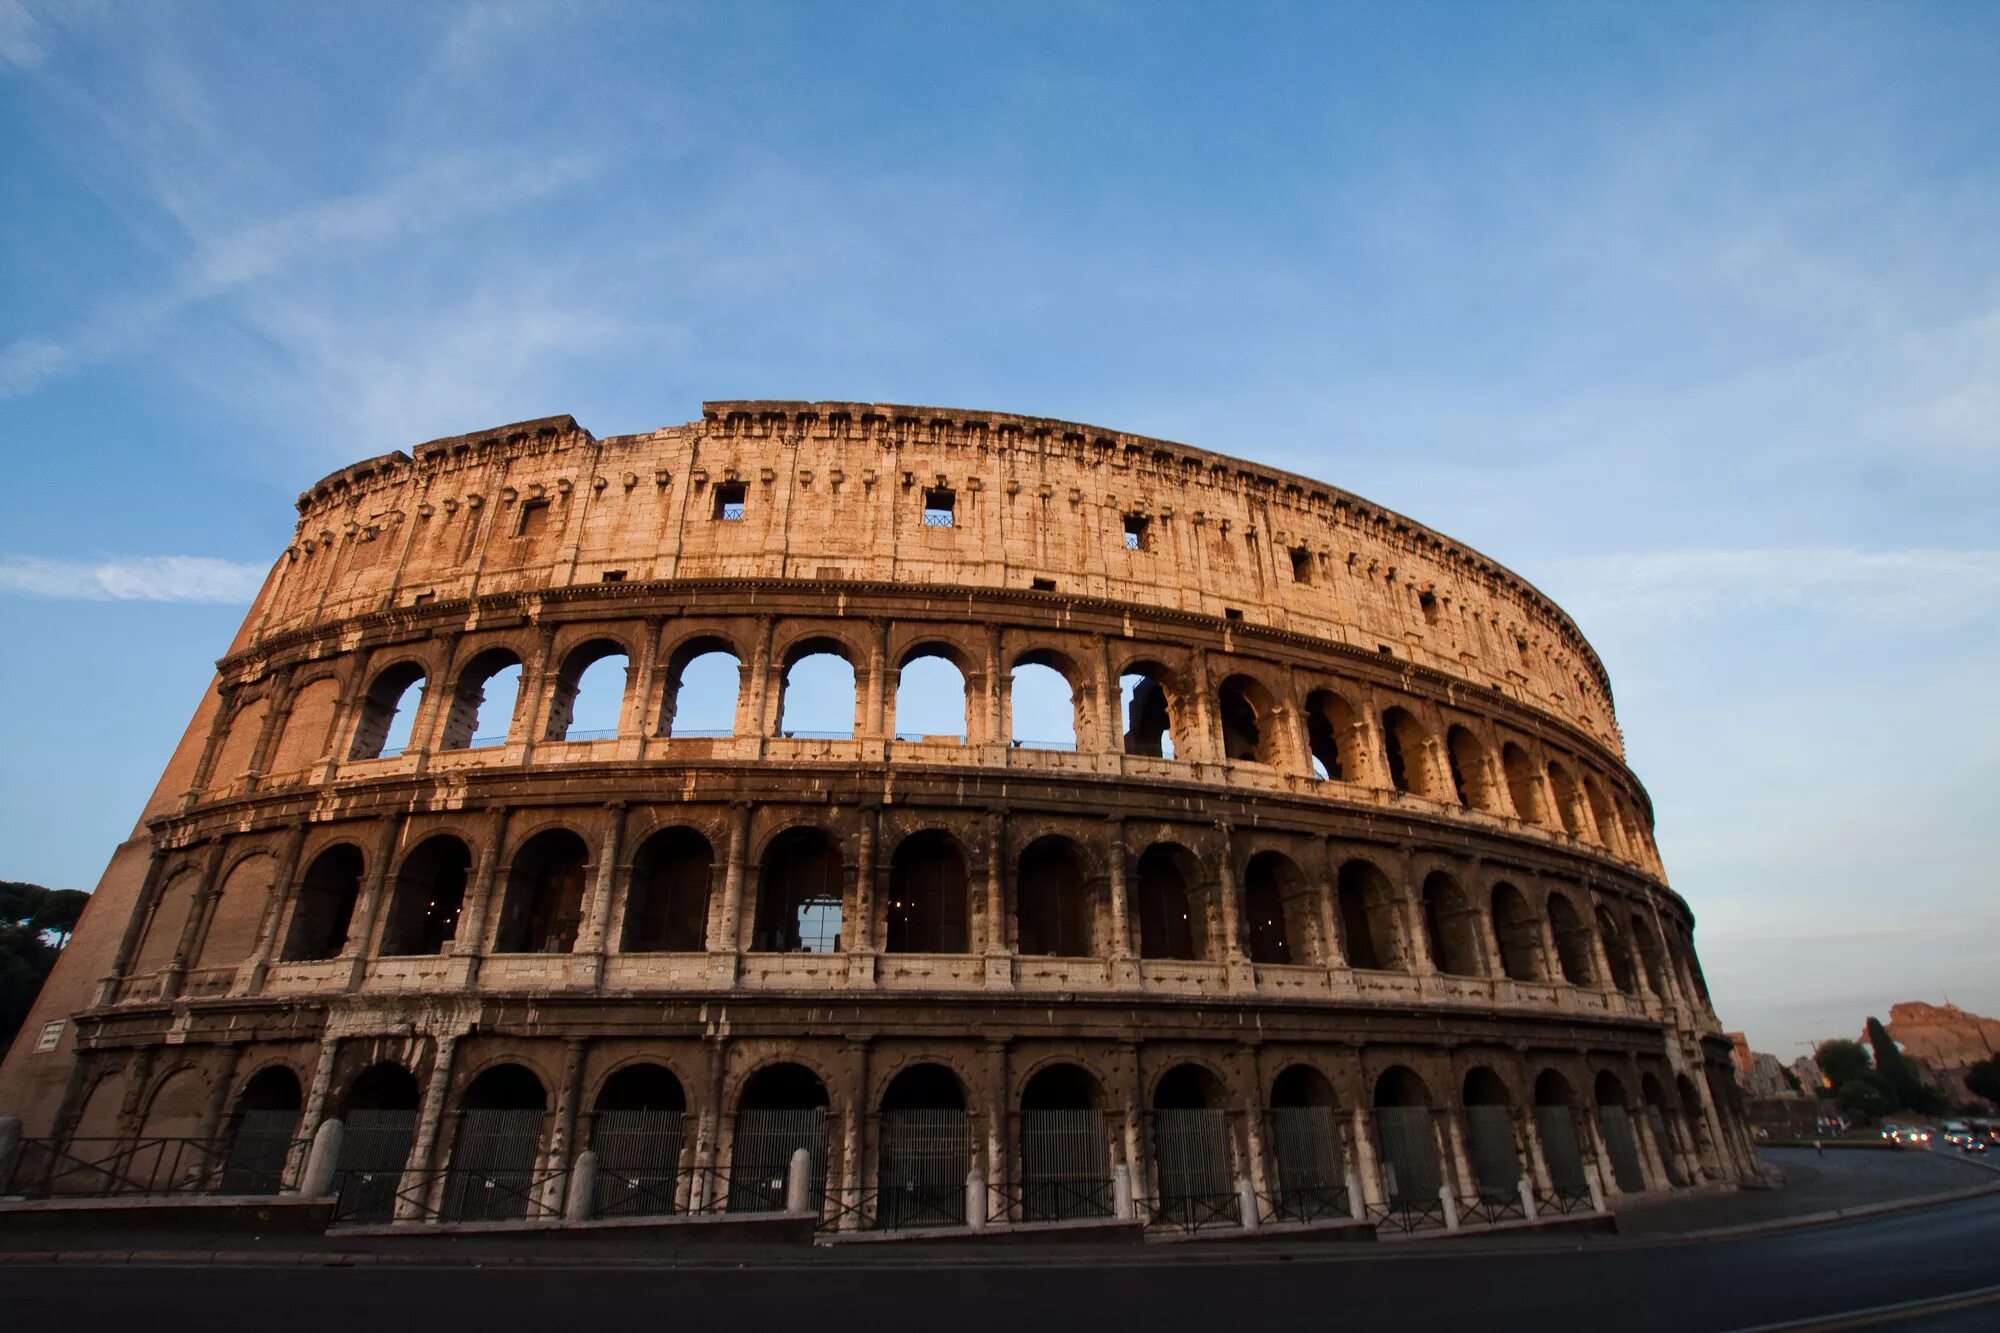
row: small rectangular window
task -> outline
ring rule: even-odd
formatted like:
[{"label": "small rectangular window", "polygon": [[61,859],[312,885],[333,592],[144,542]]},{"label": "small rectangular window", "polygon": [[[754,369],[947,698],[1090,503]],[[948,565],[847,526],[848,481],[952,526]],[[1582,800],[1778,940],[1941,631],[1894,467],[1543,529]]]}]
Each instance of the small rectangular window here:
[{"label": "small rectangular window", "polygon": [[1226,620],[1233,621],[1241,621],[1243,618],[1243,613],[1241,609],[1231,607],[1225,608],[1224,615]]},{"label": "small rectangular window", "polygon": [[414,606],[422,606],[431,603],[435,598],[435,592],[422,592],[414,595],[411,604]]},{"label": "small rectangular window", "polygon": [[955,493],[948,488],[931,488],[924,492],[923,524],[928,528],[950,528],[954,526],[955,512]]},{"label": "small rectangular window", "polygon": [[526,502],[522,505],[515,535],[522,538],[532,538],[544,530],[547,524],[549,505],[547,500],[535,500]]},{"label": "small rectangular window", "polygon": [[713,516],[716,520],[741,521],[745,516],[747,492],[747,484],[740,482],[725,482],[714,485]]},{"label": "small rectangular window", "polygon": [[1149,549],[1148,530],[1150,521],[1146,516],[1137,514],[1126,514],[1123,521],[1124,545],[1127,550],[1141,551]]},{"label": "small rectangular window", "polygon": [[1437,625],[1439,617],[1438,600],[1434,593],[1427,591],[1419,592],[1419,604],[1427,624]]},{"label": "small rectangular window", "polygon": [[1307,584],[1312,583],[1312,555],[1308,548],[1302,545],[1290,551],[1292,576],[1296,583]]},{"label": "small rectangular window", "polygon": [[56,1019],[45,1023],[40,1032],[35,1048],[37,1053],[46,1053],[56,1049],[65,1030],[66,1020]]},{"label": "small rectangular window", "polygon": [[601,581],[605,583],[618,583],[624,581],[626,577],[626,570],[604,570],[601,575]]},{"label": "small rectangular window", "polygon": [[1041,578],[1033,578],[1031,582],[1031,590],[1052,592],[1056,590],[1056,584],[1053,579]]}]

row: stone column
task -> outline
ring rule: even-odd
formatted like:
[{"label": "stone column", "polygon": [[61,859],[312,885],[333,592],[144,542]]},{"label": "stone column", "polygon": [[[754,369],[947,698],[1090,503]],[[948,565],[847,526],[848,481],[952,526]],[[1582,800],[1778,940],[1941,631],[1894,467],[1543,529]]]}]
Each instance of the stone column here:
[{"label": "stone column", "polygon": [[195,895],[174,952],[165,970],[160,998],[168,1002],[178,997],[188,967],[197,954],[210,912],[220,891],[219,872],[225,848],[225,842],[220,837],[211,843],[200,873],[200,886]]},{"label": "stone column", "polygon": [[1096,692],[1101,702],[1094,744],[1086,745],[1084,736],[1078,735],[1079,750],[1094,749],[1106,754],[1118,755],[1123,753],[1122,695],[1117,678],[1110,665],[1110,647],[1104,634],[1092,635],[1090,657]]},{"label": "stone column", "polygon": [[882,617],[871,620],[866,703],[862,726],[857,727],[857,736],[891,739],[888,723],[892,709],[888,685],[889,670],[887,653],[888,621]]},{"label": "stone column", "polygon": [[98,984],[92,1004],[92,1008],[102,1008],[113,1004],[142,938],[145,926],[151,915],[159,889],[167,850],[156,836],[152,845],[146,870],[130,916],[125,923],[111,968]]},{"label": "stone column", "polygon": [[456,926],[452,949],[455,969],[463,973],[462,986],[470,990],[476,985],[480,960],[484,956],[488,917],[493,916],[492,904],[500,864],[505,854],[505,838],[510,812],[506,806],[490,807],[488,834],[479,853],[479,864]]},{"label": "stone column", "polygon": [[280,939],[280,930],[296,888],[294,880],[308,826],[302,819],[288,831],[277,858],[269,899],[260,920],[259,932],[246,966],[239,969],[238,978],[231,991],[237,994],[254,995],[261,992]]},{"label": "stone column", "polygon": [[549,1138],[540,1169],[551,1174],[542,1191],[543,1212],[551,1214],[560,1214],[567,1185],[562,1169],[569,1163],[575,1134],[586,1045],[584,1038],[570,1038],[564,1042],[564,1063],[555,1095]]},{"label": "stone column", "polygon": [[[1014,1174],[1009,1148],[1010,1136],[1007,1131],[1011,1110],[1008,1062],[1009,1051],[1006,1041],[991,1041],[986,1044],[986,1086],[983,1099],[988,1110],[985,1155],[985,1174],[990,1190],[1005,1191],[1011,1184]],[[1003,1221],[1009,1219],[1009,1212],[995,1205],[993,1211],[999,1212]]]},{"label": "stone column", "polygon": [[1533,1107],[1523,1107],[1518,1113],[1529,1173],[1533,1184],[1538,1191],[1547,1192],[1554,1189],[1552,1176],[1547,1164]]},{"label": "stone column", "polygon": [[848,960],[847,979],[850,985],[870,986],[874,985],[878,927],[876,903],[876,857],[880,811],[878,806],[870,804],[861,808],[856,860],[856,872],[852,911],[852,925],[843,927],[852,942]]},{"label": "stone column", "polygon": [[[434,1058],[405,1170],[407,1174],[422,1175],[433,1168],[445,1103],[450,1084],[457,1036],[446,1034],[434,1037]],[[395,1208],[395,1220],[415,1220],[421,1212],[415,1192],[411,1190],[406,1197],[398,1198]],[[434,1216],[444,1183],[441,1171],[432,1181],[425,1195]]]},{"label": "stone column", "polygon": [[870,1115],[868,1077],[868,1046],[865,1040],[853,1043],[848,1049],[849,1079],[848,1094],[841,1115],[842,1158],[841,1165],[841,1197],[848,1212],[840,1222],[840,1230],[858,1229],[863,1221],[860,1210],[861,1199],[866,1187],[866,1169],[864,1146],[864,1121]]},{"label": "stone column", "polygon": [[358,989],[365,974],[366,959],[373,956],[376,926],[381,916],[388,891],[391,868],[406,816],[400,811],[384,819],[351,916],[349,933],[338,957],[352,963],[347,985],[348,990]]},{"label": "stone column", "polygon": [[986,739],[988,743],[1003,748],[1012,740],[1006,728],[1003,703],[1008,677],[1003,668],[1002,631],[998,623],[988,623],[985,646],[986,688],[984,703],[986,714]]},{"label": "stone column", "polygon": [[1005,885],[1006,863],[1006,810],[990,809],[987,815],[987,872],[986,897],[985,983],[989,987],[1011,987],[1013,978],[1008,940]]},{"label": "stone column", "polygon": [[770,615],[762,615],[758,619],[747,690],[739,690],[739,716],[738,735],[766,738],[774,733],[777,719],[771,716],[769,702],[772,668],[773,619]]},{"label": "stone column", "polygon": [[303,1103],[300,1124],[301,1135],[309,1135],[316,1130],[323,1119],[342,1039],[338,1037],[326,1037],[321,1041],[309,1087]]},{"label": "stone column", "polygon": [[594,990],[602,981],[609,923],[611,919],[624,834],[629,812],[625,801],[608,802],[606,827],[599,851],[598,861],[574,952],[593,958],[587,975],[578,982]]},{"label": "stone column", "polygon": [[1373,1141],[1371,1112],[1357,1107],[1351,1114],[1354,1167],[1361,1184],[1364,1203],[1371,1209],[1379,1207],[1386,1201],[1378,1155]]},{"label": "stone column", "polygon": [[1463,1108],[1455,1103],[1437,1108],[1434,1113],[1445,1161],[1455,1177],[1454,1189],[1461,1199],[1476,1198],[1478,1181],[1470,1163],[1465,1140]]},{"label": "stone column", "polygon": [[717,984],[734,987],[741,950],[740,918],[749,840],[754,808],[748,801],[733,804],[727,865],[720,902],[713,908],[708,950],[714,957],[713,978]]},{"label": "stone column", "polygon": [[1587,884],[1583,891],[1584,905],[1583,914],[1599,989],[1616,993],[1618,989],[1598,917],[1598,904],[1594,891]]},{"label": "stone column", "polygon": [[628,669],[628,693],[620,718],[620,736],[638,737],[639,753],[643,756],[656,732],[664,732],[664,728],[656,725],[651,716],[660,672],[659,648],[664,619],[658,615],[645,618],[639,659]]},{"label": "stone column", "polygon": [[1397,899],[1406,924],[1405,935],[1409,942],[1409,961],[1413,972],[1420,977],[1436,976],[1438,970],[1431,952],[1427,919],[1422,906],[1422,886],[1416,879],[1413,859],[1410,848],[1401,848],[1397,861],[1403,882]]},{"label": "stone column", "polygon": [[1128,860],[1124,818],[1114,817],[1108,821],[1107,857],[1112,934],[1112,976],[1115,987],[1136,987],[1139,981],[1137,964],[1133,956],[1131,915],[1127,877]]},{"label": "stone column", "polygon": [[551,672],[556,626],[544,624],[540,629],[532,660],[522,671],[515,714],[508,741],[522,745],[522,764],[530,762],[536,746],[544,739],[550,703],[549,677]]}]

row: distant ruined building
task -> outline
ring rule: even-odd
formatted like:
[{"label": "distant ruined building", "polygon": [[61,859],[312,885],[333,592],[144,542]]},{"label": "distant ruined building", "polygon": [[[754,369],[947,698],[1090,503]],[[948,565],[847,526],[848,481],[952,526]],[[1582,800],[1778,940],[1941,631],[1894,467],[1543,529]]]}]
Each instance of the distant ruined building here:
[{"label": "distant ruined building", "polygon": [[[566,415],[432,442],[346,467],[299,496],[297,525],[0,1073],[0,1102],[41,1150],[188,1140],[246,1171],[338,1117],[344,1218],[452,1219],[559,1215],[564,1171],[593,1151],[597,1213],[780,1208],[792,1153],[803,1149],[823,1226],[1003,1224],[1108,1214],[1125,1179],[1142,1219],[1233,1216],[1248,1186],[1271,1216],[1436,1217],[1441,1189],[1499,1210],[1526,1185],[1560,1207],[1591,1185],[1613,1194],[1740,1180],[1757,1170],[1729,1057],[1693,947],[1694,914],[1664,880],[1647,793],[1625,762],[1606,670],[1568,615],[1523,579],[1460,542],[1327,484],[1179,444],[1032,416],[856,403],[724,401],[687,425],[599,440]],[[901,681],[919,669],[962,690],[962,724],[934,735],[898,723]],[[851,687],[851,714],[822,732],[789,721],[788,690],[808,667]],[[1069,703],[1042,735],[1015,721],[1014,696],[1036,679]],[[709,717],[682,706],[685,683],[719,667],[736,698]],[[579,694],[603,685],[617,704],[615,728],[574,729]],[[991,1216],[966,1217],[972,1175]]]},{"label": "distant ruined building", "polygon": [[1891,1006],[1885,1030],[1907,1055],[1923,1065],[1943,1092],[1958,1101],[1974,1101],[1974,1095],[1964,1082],[1969,1067],[2000,1053],[2000,1020],[1974,1014],[1950,1004],[1938,1005],[1912,1001]]}]

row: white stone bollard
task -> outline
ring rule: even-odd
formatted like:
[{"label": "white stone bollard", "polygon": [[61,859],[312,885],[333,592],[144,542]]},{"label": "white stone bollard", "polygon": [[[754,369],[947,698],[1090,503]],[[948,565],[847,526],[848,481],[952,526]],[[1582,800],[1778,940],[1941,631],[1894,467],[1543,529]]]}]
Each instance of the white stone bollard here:
[{"label": "white stone bollard", "polygon": [[1440,1187],[1439,1192],[1447,1231],[1457,1231],[1460,1227],[1460,1220],[1457,1202],[1451,1186],[1447,1184]]},{"label": "white stone bollard", "polygon": [[975,1166],[968,1171],[966,1179],[966,1220],[972,1230],[984,1230],[988,1223],[987,1183],[983,1171]]},{"label": "white stone bollard", "polygon": [[15,1115],[0,1116],[0,1193],[5,1193],[10,1184],[14,1165],[22,1138],[22,1121]]},{"label": "white stone bollard", "polygon": [[1587,1184],[1594,1213],[1603,1213],[1607,1211],[1604,1191],[1600,1182],[1594,1172],[1587,1172],[1586,1176]]},{"label": "white stone bollard", "polygon": [[589,1221],[594,1213],[595,1184],[598,1172],[598,1157],[593,1149],[585,1149],[575,1158],[569,1180],[564,1216],[566,1223],[579,1223]]},{"label": "white stone bollard", "polygon": [[330,1118],[321,1123],[313,1138],[299,1186],[299,1193],[307,1197],[325,1197],[334,1193],[336,1172],[344,1137],[344,1123],[338,1118]]},{"label": "white stone bollard", "polygon": [[801,1147],[792,1154],[786,1176],[786,1213],[793,1215],[807,1215],[812,1211],[811,1188],[811,1161],[809,1152]]},{"label": "white stone bollard", "polygon": [[1136,1216],[1135,1202],[1129,1165],[1120,1162],[1113,1169],[1114,1216],[1120,1220],[1133,1220]]},{"label": "white stone bollard", "polygon": [[1345,1187],[1348,1195],[1350,1216],[1356,1221],[1366,1221],[1366,1202],[1362,1192],[1360,1176],[1356,1173],[1351,1171],[1345,1175]]},{"label": "white stone bollard", "polygon": [[1517,1184],[1523,1207],[1525,1221],[1532,1223],[1537,1220],[1538,1215],[1534,1189],[1531,1180],[1523,1175]]},{"label": "white stone bollard", "polygon": [[1253,1184],[1248,1176],[1238,1176],[1237,1181],[1241,1225],[1247,1230],[1256,1230],[1260,1225],[1261,1219],[1259,1213],[1258,1198]]}]

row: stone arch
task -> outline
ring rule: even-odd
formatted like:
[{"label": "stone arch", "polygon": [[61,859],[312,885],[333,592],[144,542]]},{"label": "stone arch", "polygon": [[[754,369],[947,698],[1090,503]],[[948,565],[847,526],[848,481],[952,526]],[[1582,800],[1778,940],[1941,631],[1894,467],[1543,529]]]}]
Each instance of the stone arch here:
[{"label": "stone arch", "polygon": [[292,1158],[303,1102],[299,1076],[287,1065],[275,1062],[256,1071],[246,1080],[235,1098],[226,1132],[227,1144],[219,1186],[224,1195],[276,1194],[286,1185],[286,1168]]},{"label": "stone arch", "polygon": [[1619,828],[1619,821],[1601,785],[1593,775],[1585,774],[1582,780],[1582,787],[1596,832],[1597,841],[1607,849],[1621,855],[1626,854],[1625,841]]},{"label": "stone arch", "polygon": [[1638,986],[1630,948],[1615,916],[1606,906],[1601,905],[1596,909],[1597,927],[1611,975],[1611,981],[1616,990],[1624,994],[1637,994]]},{"label": "stone arch", "polygon": [[701,832],[682,825],[656,830],[642,842],[634,857],[628,884],[620,951],[627,953],[660,952],[700,952],[706,948],[706,932],[716,861],[712,844]]},{"label": "stone arch", "polygon": [[541,827],[518,845],[507,868],[505,886],[492,947],[494,954],[566,953],[575,947],[592,865],[591,850],[582,835],[560,824]]},{"label": "stone arch", "polygon": [[1149,845],[1137,859],[1134,877],[1134,897],[1139,929],[1140,957],[1148,959],[1200,960],[1208,957],[1209,926],[1204,888],[1196,877],[1201,873],[1198,860],[1185,848],[1176,843],[1162,841]]},{"label": "stone arch", "polygon": [[1516,1197],[1523,1174],[1521,1157],[1515,1137],[1511,1094],[1504,1080],[1491,1068],[1481,1065],[1468,1070],[1462,1084],[1462,1098],[1467,1130],[1467,1150],[1477,1194],[1484,1199],[1505,1200]]},{"label": "stone arch", "polygon": [[1366,780],[1362,757],[1366,749],[1366,732],[1360,711],[1342,694],[1332,689],[1318,688],[1308,694],[1305,701],[1306,728],[1310,755],[1315,775],[1321,779],[1357,783]]},{"label": "stone arch", "polygon": [[1523,747],[1508,741],[1502,748],[1502,764],[1505,781],[1515,815],[1524,822],[1547,826],[1550,822],[1548,813],[1542,801],[1533,762]]},{"label": "stone arch", "polygon": [[336,958],[345,950],[364,866],[364,854],[353,843],[342,841],[327,846],[315,856],[301,880],[282,957],[285,962]]},{"label": "stone arch", "polygon": [[885,1228],[962,1225],[966,1220],[966,1180],[972,1157],[967,1124],[967,1097],[964,1083],[952,1068],[931,1059],[908,1064],[891,1076],[882,1093],[877,1116],[876,1174],[878,1189],[877,1223]]},{"label": "stone arch", "polygon": [[1435,796],[1438,788],[1431,766],[1428,732],[1411,711],[1398,705],[1393,705],[1383,710],[1381,721],[1387,773],[1395,790],[1425,797]]},{"label": "stone arch", "polygon": [[[520,657],[512,648],[494,645],[474,654],[458,672],[446,720],[440,736],[440,749],[453,750],[504,743],[511,730],[512,717],[519,707],[519,688],[522,664]],[[492,690],[494,705],[505,701],[504,707],[489,707],[488,692],[497,679],[501,683]]]},{"label": "stone arch", "polygon": [[967,853],[957,838],[941,828],[915,831],[898,841],[891,858],[889,892],[885,905],[884,948],[890,953],[963,954],[970,951],[970,882]]},{"label": "stone arch", "polygon": [[1270,690],[1252,675],[1239,673],[1226,677],[1216,689],[1217,716],[1224,758],[1230,762],[1247,761],[1270,765],[1277,764],[1282,727],[1276,702]]},{"label": "stone arch", "polygon": [[195,904],[201,880],[198,870],[190,866],[173,873],[156,896],[138,948],[135,952],[128,970],[130,975],[143,976],[166,967],[174,956]]},{"label": "stone arch", "polygon": [[69,1138],[70,1150],[86,1157],[92,1156],[95,1149],[77,1148],[78,1144],[122,1137],[120,1124],[127,1090],[125,1070],[113,1068],[98,1075],[83,1100]]},{"label": "stone arch", "polygon": [[1093,897],[1086,882],[1086,860],[1074,840],[1059,834],[1048,834],[1031,842],[1016,859],[1015,917],[1017,952],[1024,955],[1084,957],[1094,954],[1099,936]]},{"label": "stone arch", "polygon": [[472,851],[462,839],[446,832],[426,837],[404,856],[397,870],[378,952],[384,956],[439,955],[454,941],[473,862]]},{"label": "stone arch", "polygon": [[1185,715],[1177,682],[1165,666],[1149,658],[1139,658],[1121,667],[1118,676],[1122,730],[1122,753],[1170,759],[1180,758],[1185,736],[1177,735],[1175,717]]},{"label": "stone arch", "polygon": [[[1088,731],[1083,672],[1069,655],[1051,648],[1034,648],[1017,653],[1010,664],[1007,703],[1010,742],[1021,749],[1079,749]],[[1061,704],[1056,697],[1056,680],[1068,694],[1069,736],[1022,734],[1026,731],[1060,731]],[[1022,718],[1023,685],[1027,686],[1030,718]],[[1054,679],[1037,674],[1043,672],[1053,673]]]},{"label": "stone arch", "polygon": [[1631,1116],[1626,1088],[1622,1080],[1610,1070],[1600,1070],[1593,1085],[1598,1127],[1610,1165],[1613,1180],[1620,1191],[1630,1193],[1643,1191],[1647,1186]]},{"label": "stone arch", "polygon": [[1305,1220],[1344,1215],[1348,1206],[1345,1190],[1345,1158],[1338,1120],[1338,1098],[1332,1081],[1315,1065],[1294,1062],[1279,1072],[1272,1081],[1267,1101],[1270,1130],[1269,1150],[1276,1177],[1276,1211],[1281,1218]]},{"label": "stone arch", "polygon": [[410,742],[412,721],[427,681],[427,669],[421,661],[404,658],[376,671],[362,699],[348,758],[352,760],[367,760],[399,753]]},{"label": "stone arch", "polygon": [[1573,986],[1591,986],[1595,980],[1589,929],[1566,894],[1553,890],[1547,897],[1547,910],[1551,932],[1554,937],[1562,979]]},{"label": "stone arch", "polygon": [[1680,1122],[1677,1108],[1669,1098],[1657,1074],[1645,1070],[1640,1079],[1640,1109],[1671,1186],[1677,1187],[1687,1183],[1687,1168],[1675,1130]]},{"label": "stone arch", "polygon": [[1533,1091],[1535,1125],[1544,1163],[1554,1190],[1573,1199],[1588,1196],[1589,1180],[1577,1118],[1579,1102],[1567,1078],[1555,1068],[1545,1068],[1536,1078]]},{"label": "stone arch", "polygon": [[1243,869],[1245,944],[1253,964],[1316,964],[1325,961],[1318,890],[1291,858],[1276,850],[1260,850],[1251,856]]},{"label": "stone arch", "polygon": [[1572,837],[1583,838],[1584,832],[1579,813],[1580,794],[1575,779],[1566,766],[1559,762],[1551,761],[1547,768],[1550,788],[1561,828]]},{"label": "stone arch", "polygon": [[356,1111],[397,1110],[416,1111],[420,1097],[418,1078],[406,1067],[393,1061],[380,1061],[361,1069],[348,1083],[338,1101],[342,1116],[351,1120]]},{"label": "stone arch", "polygon": [[847,739],[855,735],[860,698],[856,663],[868,660],[843,638],[816,631],[794,640],[778,659],[781,665],[778,708],[778,732],[785,737]]},{"label": "stone arch", "polygon": [[1106,1112],[1107,1100],[1103,1078],[1087,1066],[1067,1056],[1050,1056],[1027,1072],[1021,1082],[1017,1139],[1022,1219],[1027,1222],[1110,1216],[1112,1212],[1111,1181],[1114,1129]]},{"label": "stone arch", "polygon": [[535,1172],[541,1150],[548,1107],[547,1091],[541,1078],[525,1064],[504,1058],[484,1068],[469,1081],[461,1094],[440,1216],[451,1221],[491,1221],[521,1218],[537,1207]]},{"label": "stone arch", "polygon": [[729,637],[705,631],[682,640],[668,653],[657,735],[687,738],[720,738],[736,735],[743,674],[743,660],[736,644]]},{"label": "stone arch", "polygon": [[1430,1091],[1420,1076],[1406,1065],[1394,1065],[1383,1071],[1375,1081],[1372,1102],[1382,1175],[1383,1193],[1392,1205],[1428,1207],[1436,1202],[1444,1179]]},{"label": "stone arch", "polygon": [[1455,878],[1442,871],[1435,871],[1425,879],[1422,890],[1422,912],[1433,960],[1439,972],[1464,976],[1482,976],[1486,974],[1484,942],[1476,911]]},{"label": "stone arch", "polygon": [[1454,797],[1461,806],[1487,812],[1497,812],[1498,804],[1491,780],[1485,747],[1467,726],[1455,724],[1448,728],[1446,738],[1446,756]]},{"label": "stone arch", "polygon": [[1541,942],[1540,922],[1522,891],[1510,882],[1500,881],[1494,885],[1491,895],[1492,922],[1503,970],[1508,979],[1518,981],[1541,981],[1545,979]]},{"label": "stone arch", "polygon": [[[169,1071],[156,1081],[148,1096],[144,1113],[142,1135],[148,1138],[199,1138],[209,1102],[207,1082],[193,1065],[183,1064]],[[163,1166],[171,1170],[171,1164],[163,1162]]]},{"label": "stone arch", "polygon": [[216,792],[227,788],[250,772],[270,705],[268,697],[262,693],[235,702],[210,766],[206,791]]},{"label": "stone arch", "polygon": [[667,1065],[646,1056],[619,1065],[604,1077],[591,1104],[587,1139],[599,1162],[594,1215],[609,1217],[649,1216],[677,1212],[681,1165],[689,1146],[686,1133],[687,1098],[682,1082]]},{"label": "stone arch", "polygon": [[[948,641],[926,639],[907,648],[896,661],[893,691],[884,691],[892,700],[893,718],[890,730],[900,741],[965,740],[970,734],[972,693],[968,685],[976,673],[967,655]],[[906,702],[905,688],[913,691]],[[947,701],[956,698],[955,708]]]},{"label": "stone arch", "polygon": [[1635,946],[1646,989],[1655,995],[1663,998],[1668,995],[1665,960],[1657,937],[1643,916],[1635,912],[1630,919],[1630,936]]},{"label": "stone arch", "polygon": [[1229,1213],[1236,1165],[1228,1119],[1227,1081],[1201,1061],[1181,1059],[1155,1077],[1149,1099],[1153,1132],[1156,1215],[1188,1225]]},{"label": "stone arch", "polygon": [[249,958],[256,944],[265,913],[271,908],[275,888],[276,860],[266,852],[258,851],[239,858],[222,878],[222,887],[205,924],[196,967],[205,969],[236,966]]},{"label": "stone arch", "polygon": [[337,676],[326,674],[302,683],[292,692],[283,724],[267,770],[272,775],[297,773],[322,758],[329,748],[339,708],[341,685]]},{"label": "stone arch", "polygon": [[795,1150],[807,1151],[814,1199],[824,1196],[827,1155],[828,1086],[823,1076],[796,1058],[769,1062],[746,1074],[739,1085],[731,1124],[729,1210],[733,1212],[780,1211],[784,1206],[784,1186]]},{"label": "stone arch", "polygon": [[1398,918],[1398,894],[1388,877],[1370,861],[1356,858],[1341,866],[1337,879],[1336,900],[1348,967],[1361,970],[1408,971]]},{"label": "stone arch", "polygon": [[[630,682],[631,656],[630,646],[615,636],[596,631],[591,637],[569,649],[562,658],[552,684],[544,736],[549,741],[604,739],[602,733],[619,734]],[[586,728],[580,733],[572,730],[580,706],[586,721],[611,720],[611,726]]]},{"label": "stone arch", "polygon": [[771,836],[762,851],[751,949],[757,952],[835,953],[844,949],[844,866],[839,845],[828,831],[809,825],[795,825]]}]

